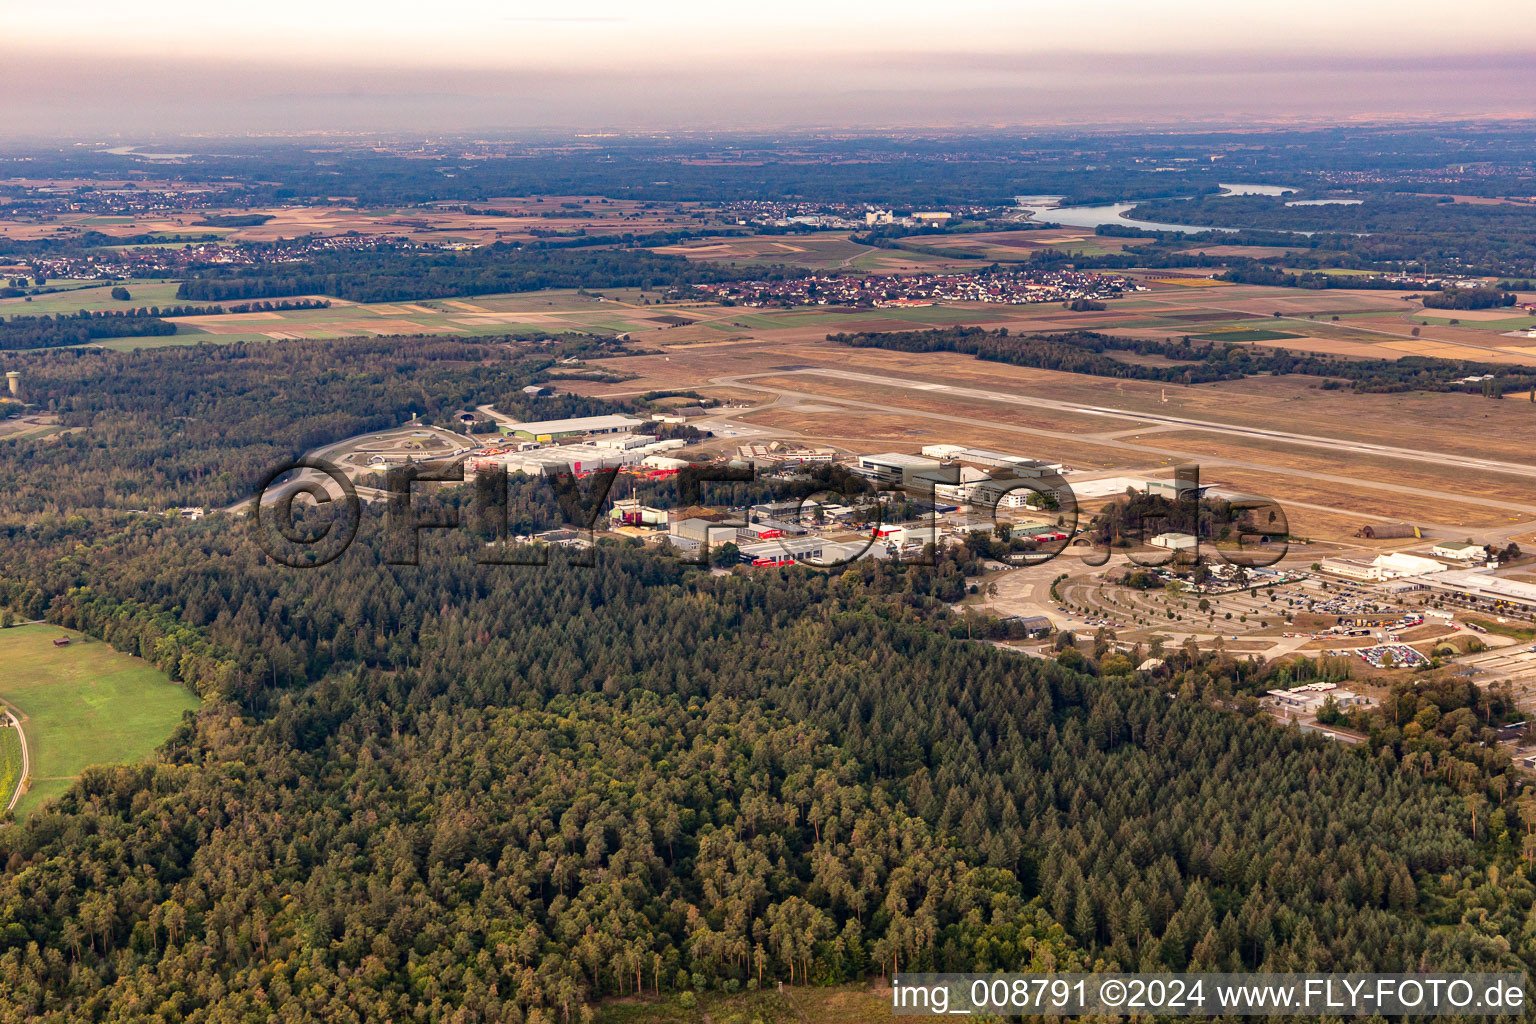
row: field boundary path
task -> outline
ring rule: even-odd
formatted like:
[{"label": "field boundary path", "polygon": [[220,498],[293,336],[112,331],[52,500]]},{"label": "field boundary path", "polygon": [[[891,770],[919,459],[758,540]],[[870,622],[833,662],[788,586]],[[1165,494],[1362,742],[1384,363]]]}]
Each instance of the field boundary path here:
[{"label": "field boundary path", "polygon": [[30,772],[29,753],[25,735],[21,722],[13,710],[7,709],[6,714],[10,721],[12,727],[16,729],[21,748],[22,760],[21,771],[14,791],[4,809],[8,814],[14,807],[26,790],[28,777]]}]

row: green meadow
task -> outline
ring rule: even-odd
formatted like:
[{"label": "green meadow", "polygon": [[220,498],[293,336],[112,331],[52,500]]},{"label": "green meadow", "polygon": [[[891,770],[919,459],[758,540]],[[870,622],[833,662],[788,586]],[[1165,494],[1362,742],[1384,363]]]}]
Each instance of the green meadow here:
[{"label": "green meadow", "polygon": [[[48,625],[23,625],[0,631],[0,663],[6,666],[0,681],[0,697],[22,718],[31,764],[32,785],[15,810],[25,815],[67,789],[85,768],[94,765],[132,763],[146,758],[168,737],[185,712],[198,706],[198,698],[147,662],[116,651],[106,643]],[[71,639],[69,646],[55,647],[52,640],[65,635]],[[5,770],[0,759],[0,778]]]}]

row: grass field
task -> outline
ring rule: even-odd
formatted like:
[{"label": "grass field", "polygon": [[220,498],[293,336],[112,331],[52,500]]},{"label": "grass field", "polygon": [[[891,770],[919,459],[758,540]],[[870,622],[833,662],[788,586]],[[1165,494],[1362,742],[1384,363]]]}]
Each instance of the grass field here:
[{"label": "grass field", "polygon": [[712,262],[724,262],[749,268],[779,265],[799,267],[809,271],[856,270],[868,273],[892,273],[974,266],[974,261],[944,257],[901,249],[878,248],[852,241],[846,231],[811,235],[725,236],[696,239],[676,245],[655,247],[656,252]]},{"label": "grass field", "polygon": [[1481,618],[1464,617],[1464,621],[1474,623],[1491,633],[1512,638],[1521,641],[1529,641],[1536,638],[1536,630],[1502,622]]},{"label": "grass field", "polygon": [[[1460,327],[1499,333],[1528,330],[1536,326],[1536,317],[1516,315],[1497,318],[1471,316],[1468,311],[1455,312],[1451,311],[1416,311],[1404,317],[1409,321],[1422,324],[1449,325],[1454,321]],[[1470,313],[1479,313],[1485,311],[1470,311]]]},{"label": "grass field", "polygon": [[[128,763],[145,758],[168,736],[185,711],[197,707],[197,698],[144,661],[116,652],[108,644],[48,625],[26,625],[0,631],[0,662],[6,666],[0,694],[22,719],[27,738],[33,783],[16,808],[23,816],[66,790],[84,769],[90,765]],[[53,638],[68,634],[73,642],[67,647],[53,647]]]},{"label": "grass field", "polygon": [[[476,296],[469,299],[440,299],[415,302],[356,304],[334,300],[329,308],[182,317],[175,319],[177,335],[120,338],[94,343],[106,348],[121,350],[193,344],[436,333],[467,337],[522,333],[553,334],[576,332],[606,335],[664,330],[671,325],[661,318],[682,314],[686,320],[694,304],[645,305],[659,297],[655,292],[643,293],[636,289],[614,289],[599,297],[569,289]],[[90,287],[35,298],[30,304],[21,299],[0,300],[0,317],[135,308],[142,306],[185,304],[203,306],[212,304],[175,299],[176,282],[128,282],[130,302],[111,300],[110,286]]]},{"label": "grass field", "polygon": [[1298,334],[1255,328],[1246,328],[1234,326],[1214,331],[1193,335],[1192,337],[1198,340],[1229,342],[1265,342],[1296,338]]},{"label": "grass field", "polygon": [[131,297],[128,301],[113,300],[109,293],[115,285],[78,282],[49,281],[48,285],[66,287],[70,290],[32,296],[30,303],[23,297],[0,299],[0,317],[31,316],[74,313],[80,310],[123,310],[149,306],[192,304],[174,297],[179,284],[175,281],[151,280],[128,280],[121,285],[129,290]]}]

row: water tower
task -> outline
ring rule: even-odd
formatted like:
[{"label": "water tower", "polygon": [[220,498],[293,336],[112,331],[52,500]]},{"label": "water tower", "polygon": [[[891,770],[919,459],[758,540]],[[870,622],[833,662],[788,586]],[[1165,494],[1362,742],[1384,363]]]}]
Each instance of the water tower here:
[{"label": "water tower", "polygon": [[6,376],[10,394],[15,397],[19,397],[21,392],[21,372],[12,370],[7,372]]}]

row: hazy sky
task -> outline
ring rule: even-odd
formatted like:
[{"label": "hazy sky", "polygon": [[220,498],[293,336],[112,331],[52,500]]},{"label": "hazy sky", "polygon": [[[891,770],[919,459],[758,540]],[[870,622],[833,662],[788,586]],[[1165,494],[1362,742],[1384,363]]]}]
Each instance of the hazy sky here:
[{"label": "hazy sky", "polygon": [[883,3],[787,0],[747,5],[681,0],[646,3],[593,0],[538,5],[477,0],[275,0],[229,5],[173,0],[148,5],[69,0],[24,4],[11,0],[0,9],[0,131],[8,135],[365,129],[833,127],[925,126],[1309,117],[1527,114],[1536,106],[1536,71],[1520,27],[1529,17],[1529,0],[1493,0],[1460,17],[1442,2],[1367,0],[1116,0],[1000,3],[964,0]]}]

